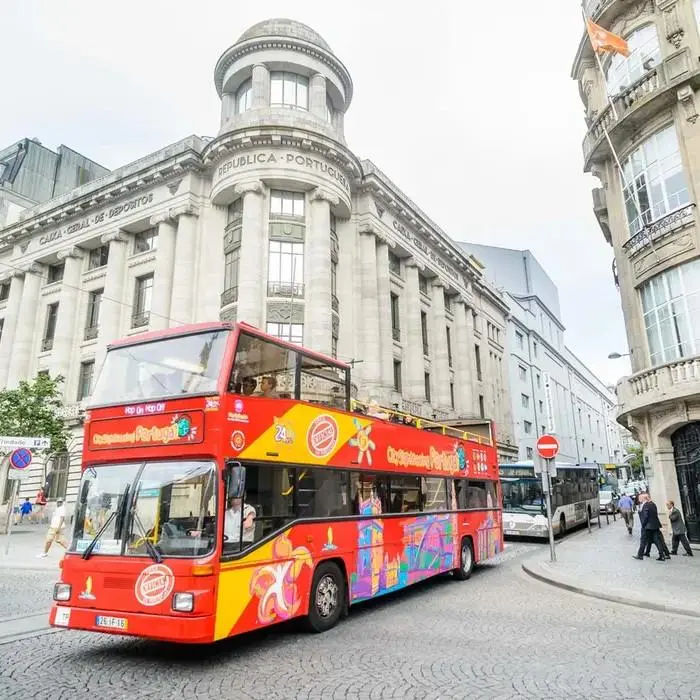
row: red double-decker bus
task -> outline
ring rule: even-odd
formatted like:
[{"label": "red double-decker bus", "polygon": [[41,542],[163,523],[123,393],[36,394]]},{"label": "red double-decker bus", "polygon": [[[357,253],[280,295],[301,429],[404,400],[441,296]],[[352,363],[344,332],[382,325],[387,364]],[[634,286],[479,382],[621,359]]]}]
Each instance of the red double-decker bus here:
[{"label": "red double-decker bus", "polygon": [[503,550],[497,456],[490,430],[479,436],[432,424],[421,428],[397,423],[397,415],[371,416],[351,405],[350,369],[346,364],[270,337],[245,324],[210,323],[142,335],[110,345],[86,418],[81,482],[75,510],[73,539],[65,556],[50,615],[51,625],[183,642],[210,642],[302,615],[315,632],[331,628],[353,603],[387,593],[440,573],[453,571],[458,579],[468,579],[475,564]]}]

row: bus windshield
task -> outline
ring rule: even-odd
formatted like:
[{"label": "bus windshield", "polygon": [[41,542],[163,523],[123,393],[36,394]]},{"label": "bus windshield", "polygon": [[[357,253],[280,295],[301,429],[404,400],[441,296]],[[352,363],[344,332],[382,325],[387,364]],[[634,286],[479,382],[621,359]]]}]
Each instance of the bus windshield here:
[{"label": "bus windshield", "polygon": [[507,512],[519,512],[540,513],[544,512],[545,506],[541,486],[539,479],[533,478],[514,478],[502,477],[501,479],[503,498],[503,509]]},{"label": "bus windshield", "polygon": [[189,394],[215,393],[223,359],[228,331],[214,331],[161,339],[140,344],[115,347],[109,351],[92,396],[92,404],[97,406],[178,397]]},{"label": "bus windshield", "polygon": [[152,556],[155,551],[158,556],[202,556],[213,550],[215,542],[216,520],[216,468],[210,461],[153,462],[90,467],[84,471],[75,512],[75,530],[70,552],[85,553],[97,537],[90,554]]}]

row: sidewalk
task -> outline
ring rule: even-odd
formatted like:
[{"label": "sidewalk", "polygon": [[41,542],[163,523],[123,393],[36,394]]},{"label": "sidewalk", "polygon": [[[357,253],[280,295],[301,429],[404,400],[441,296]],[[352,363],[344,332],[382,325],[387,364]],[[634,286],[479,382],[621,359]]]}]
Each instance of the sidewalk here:
[{"label": "sidewalk", "polygon": [[[63,556],[65,550],[59,545],[54,543],[46,558],[37,558],[37,554],[42,553],[48,525],[20,524],[13,527],[9,545],[9,552],[6,556],[7,538],[4,532],[0,536],[0,569],[16,569],[46,571],[58,571],[58,565]],[[67,536],[64,528],[64,535]]]},{"label": "sidewalk", "polygon": [[700,551],[694,547],[694,558],[682,556],[683,548],[679,547],[679,554],[664,562],[656,561],[656,549],[653,545],[651,557],[639,561],[632,558],[639,544],[639,522],[635,522],[634,534],[629,536],[621,518],[607,525],[603,517],[601,529],[593,522],[591,535],[585,530],[556,543],[557,563],[549,562],[549,546],[543,546],[541,552],[523,563],[522,568],[528,574],[547,583],[585,595],[644,608],[700,617],[700,597],[698,593],[698,579],[700,575]]}]

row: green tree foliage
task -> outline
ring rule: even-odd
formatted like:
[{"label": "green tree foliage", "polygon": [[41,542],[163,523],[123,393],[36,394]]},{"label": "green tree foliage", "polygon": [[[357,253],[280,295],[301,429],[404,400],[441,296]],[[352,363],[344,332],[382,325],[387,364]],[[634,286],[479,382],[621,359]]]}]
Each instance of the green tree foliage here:
[{"label": "green tree foliage", "polygon": [[633,475],[637,477],[644,473],[643,448],[640,446],[631,446],[628,452],[628,455],[633,455],[626,459]]},{"label": "green tree foliage", "polygon": [[48,437],[52,440],[48,453],[53,454],[65,451],[70,434],[63,421],[57,413],[62,404],[62,394],[60,386],[63,382],[63,377],[59,376],[55,378],[40,374],[32,382],[22,381],[17,389],[7,389],[0,391],[0,434],[10,436]]}]

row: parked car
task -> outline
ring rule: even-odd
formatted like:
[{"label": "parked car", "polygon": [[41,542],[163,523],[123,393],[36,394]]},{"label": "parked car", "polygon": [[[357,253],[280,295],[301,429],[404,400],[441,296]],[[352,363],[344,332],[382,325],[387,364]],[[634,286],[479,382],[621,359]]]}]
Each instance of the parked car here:
[{"label": "parked car", "polygon": [[619,495],[612,487],[602,486],[599,492],[600,513],[605,513],[612,514],[618,511]]}]

